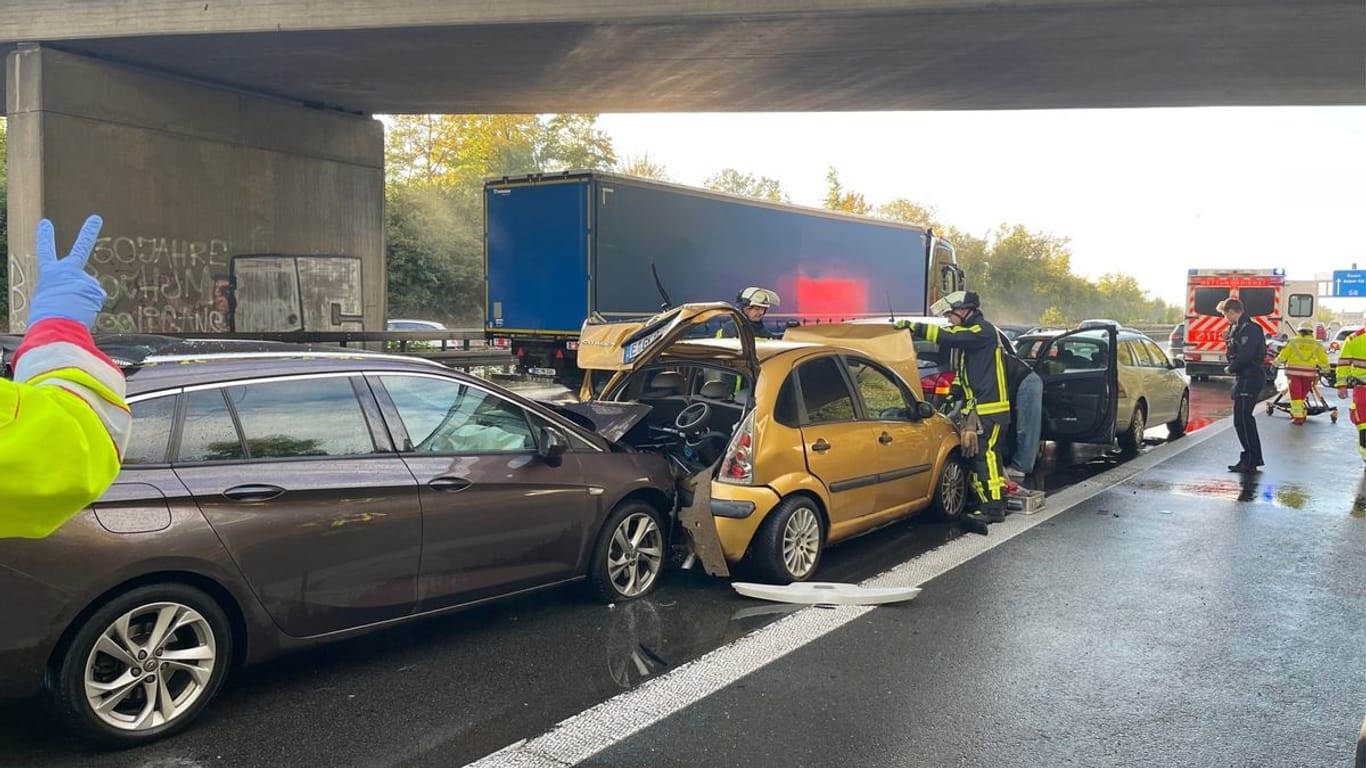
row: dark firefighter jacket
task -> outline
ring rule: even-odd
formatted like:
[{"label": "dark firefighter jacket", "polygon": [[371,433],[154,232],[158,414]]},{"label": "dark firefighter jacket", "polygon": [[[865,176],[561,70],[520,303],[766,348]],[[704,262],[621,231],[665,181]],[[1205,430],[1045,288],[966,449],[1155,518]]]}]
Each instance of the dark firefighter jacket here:
[{"label": "dark firefighter jacket", "polygon": [[955,368],[956,384],[961,386],[967,399],[965,411],[974,411],[980,416],[1004,415],[1010,412],[1009,390],[1006,364],[996,328],[985,319],[980,312],[974,312],[963,324],[945,327],[923,323],[911,323],[911,330],[913,337],[927,340],[942,347],[957,351]]}]

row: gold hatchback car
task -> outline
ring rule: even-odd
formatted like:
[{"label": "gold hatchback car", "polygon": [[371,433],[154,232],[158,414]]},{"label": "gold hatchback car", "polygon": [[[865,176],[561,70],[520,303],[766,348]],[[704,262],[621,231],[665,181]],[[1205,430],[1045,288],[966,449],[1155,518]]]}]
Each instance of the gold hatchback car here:
[{"label": "gold hatchback car", "polygon": [[[930,509],[939,519],[952,520],[962,515],[967,488],[954,425],[920,398],[916,359],[910,335],[889,326],[842,324],[789,328],[782,340],[755,340],[743,315],[726,303],[682,305],[645,320],[585,323],[577,357],[586,374],[582,402],[573,409],[602,428],[607,421],[615,422],[620,443],[637,450],[662,451],[672,458],[681,482],[681,522],[707,572],[723,576],[743,561],[757,577],[780,583],[804,580],[816,572],[824,547]],[[734,338],[715,338],[722,328]]]}]

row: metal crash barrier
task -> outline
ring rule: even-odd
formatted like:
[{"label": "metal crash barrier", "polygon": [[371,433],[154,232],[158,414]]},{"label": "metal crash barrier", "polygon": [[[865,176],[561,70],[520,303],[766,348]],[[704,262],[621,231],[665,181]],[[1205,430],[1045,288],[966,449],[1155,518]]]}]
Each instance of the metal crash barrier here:
[{"label": "metal crash barrier", "polygon": [[428,331],[310,331],[202,333],[165,333],[160,335],[183,339],[250,340],[362,348],[372,351],[382,351],[430,359],[454,367],[468,367],[512,364],[513,358],[509,350],[491,347],[486,344],[486,332],[482,329],[447,329]]}]

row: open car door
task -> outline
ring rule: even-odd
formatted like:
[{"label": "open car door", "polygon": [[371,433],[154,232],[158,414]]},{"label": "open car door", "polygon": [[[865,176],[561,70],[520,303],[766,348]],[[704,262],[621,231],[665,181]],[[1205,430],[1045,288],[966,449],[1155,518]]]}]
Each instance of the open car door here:
[{"label": "open car door", "polygon": [[[649,365],[675,342],[696,334],[709,325],[728,322],[736,328],[737,339],[723,339],[716,342],[718,355],[731,354],[744,361],[752,379],[758,371],[754,337],[749,322],[740,310],[726,302],[683,304],[646,319],[605,322],[586,321],[581,329],[577,362],[585,374],[581,399],[590,400],[596,392],[609,393],[628,375]],[[594,372],[602,372],[607,377],[605,382],[594,382]]]},{"label": "open car door", "polygon": [[1118,396],[1117,333],[1114,328],[1077,330],[1054,337],[1045,343],[1033,365],[1043,382],[1043,405],[1042,438],[1047,440],[1107,444],[1114,440]]}]

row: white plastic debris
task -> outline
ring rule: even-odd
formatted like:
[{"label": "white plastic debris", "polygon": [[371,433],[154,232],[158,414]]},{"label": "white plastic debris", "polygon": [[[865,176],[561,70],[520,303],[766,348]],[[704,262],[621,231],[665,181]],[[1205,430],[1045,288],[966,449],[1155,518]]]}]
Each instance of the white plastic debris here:
[{"label": "white plastic debris", "polygon": [[863,587],[856,584],[829,582],[799,582],[786,585],[778,585],[742,582],[735,582],[731,585],[739,594],[749,597],[779,602],[812,605],[820,604],[833,605],[877,605],[911,600],[922,591],[919,587]]}]

